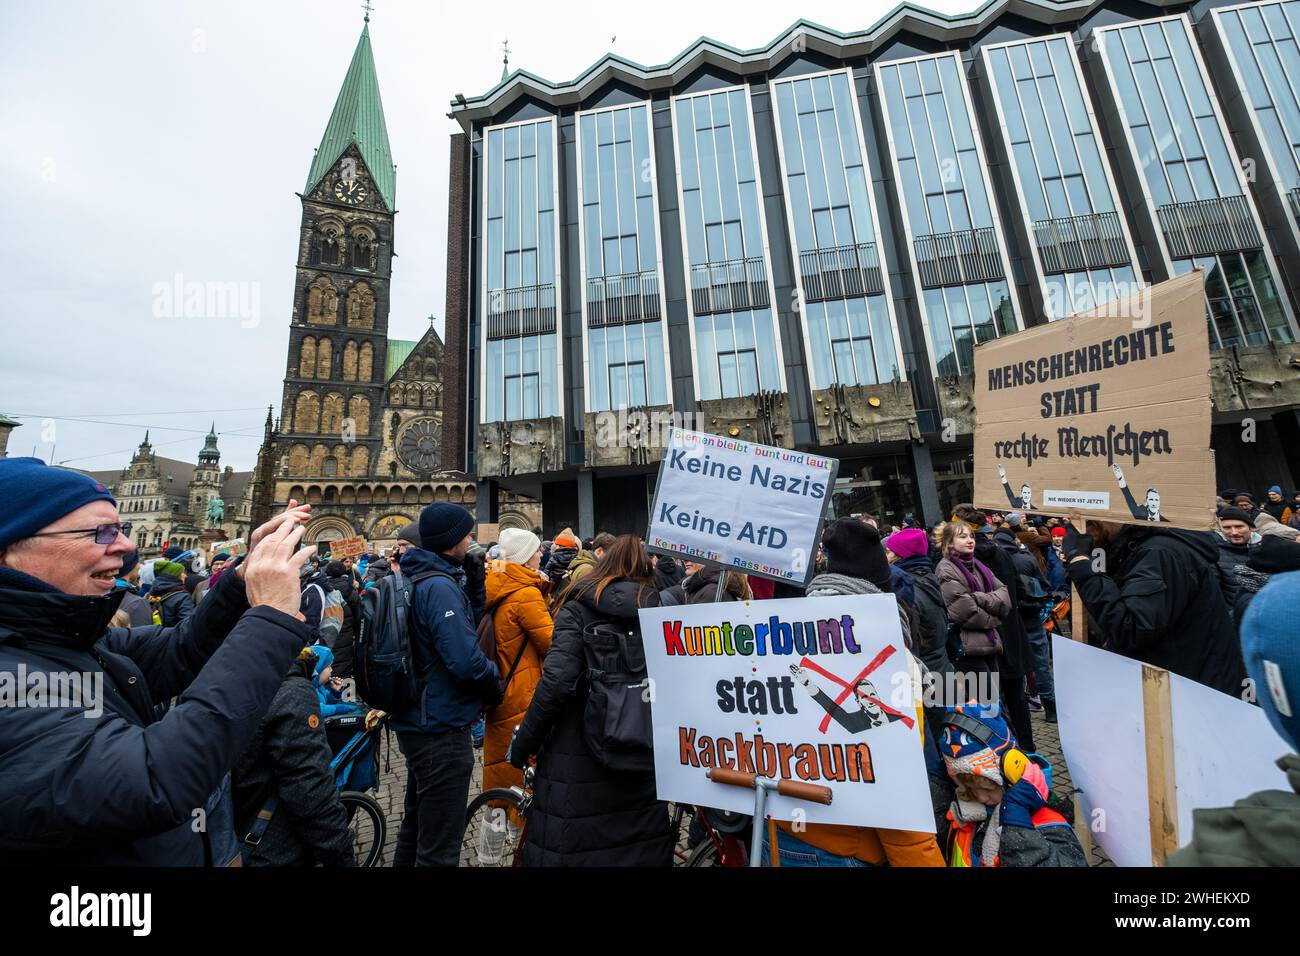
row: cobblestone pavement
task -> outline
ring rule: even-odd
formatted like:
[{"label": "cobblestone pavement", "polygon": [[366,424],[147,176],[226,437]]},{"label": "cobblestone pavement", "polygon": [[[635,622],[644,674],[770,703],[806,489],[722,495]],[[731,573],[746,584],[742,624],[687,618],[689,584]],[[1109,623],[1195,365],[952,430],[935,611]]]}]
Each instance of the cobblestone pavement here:
[{"label": "cobblestone pavement", "polygon": [[[387,835],[381,865],[392,866],[397,831],[402,820],[406,770],[404,760],[398,748],[395,735],[390,734],[381,751],[380,791],[375,795],[384,811],[387,821]],[[1037,751],[1053,764],[1053,789],[1062,794],[1068,793],[1074,788],[1062,752],[1057,726],[1044,720],[1040,711],[1031,714]],[[472,801],[481,791],[482,767],[482,749],[474,749],[475,762],[470,797]],[[1095,845],[1093,865],[1112,866],[1099,847]],[[684,853],[686,849],[686,833],[683,825],[677,848]],[[464,849],[465,859],[473,849],[467,845]],[[676,862],[680,865],[684,861],[679,858]]]}]

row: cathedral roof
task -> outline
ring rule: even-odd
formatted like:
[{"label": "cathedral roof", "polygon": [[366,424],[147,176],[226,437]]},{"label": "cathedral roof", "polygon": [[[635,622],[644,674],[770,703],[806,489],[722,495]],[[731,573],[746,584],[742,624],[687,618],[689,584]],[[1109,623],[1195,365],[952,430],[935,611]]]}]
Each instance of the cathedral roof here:
[{"label": "cathedral roof", "polygon": [[356,144],[383,200],[390,211],[395,209],[396,171],[392,158],[367,24],[363,29],[321,142],[311,165],[306,188],[308,194],[317,186],[352,143]]},{"label": "cathedral roof", "polygon": [[419,340],[410,340],[388,339],[385,366],[385,381],[389,381],[419,344]]},{"label": "cathedral roof", "polygon": [[408,340],[388,339],[385,366],[385,382],[391,381],[415,352],[428,342],[432,342],[435,356],[442,356],[443,343],[432,323],[431,315],[430,327],[419,340]]}]

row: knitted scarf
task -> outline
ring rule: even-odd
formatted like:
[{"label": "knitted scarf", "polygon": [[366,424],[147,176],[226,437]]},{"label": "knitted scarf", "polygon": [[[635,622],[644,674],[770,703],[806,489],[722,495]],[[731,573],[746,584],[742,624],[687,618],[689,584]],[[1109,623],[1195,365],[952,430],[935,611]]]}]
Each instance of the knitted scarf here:
[{"label": "knitted scarf", "polygon": [[[987,566],[972,554],[967,559],[953,552],[949,558],[961,573],[969,588],[973,592],[987,593],[995,590],[994,583],[996,578]],[[986,633],[994,647],[1000,647],[999,635],[996,629],[989,629]]]}]

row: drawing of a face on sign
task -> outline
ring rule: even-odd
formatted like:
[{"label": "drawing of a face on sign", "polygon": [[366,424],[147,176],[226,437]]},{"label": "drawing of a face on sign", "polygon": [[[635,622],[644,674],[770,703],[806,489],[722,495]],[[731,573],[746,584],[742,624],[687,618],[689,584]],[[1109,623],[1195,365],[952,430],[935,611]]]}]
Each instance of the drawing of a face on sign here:
[{"label": "drawing of a face on sign", "polygon": [[[823,734],[831,718],[851,733],[858,733],[883,726],[897,720],[904,720],[910,728],[913,719],[882,704],[873,683],[861,673],[855,681],[846,681],[822,668],[805,656],[799,665],[790,665],[790,671],[794,678],[826,713],[820,724]],[[843,688],[834,699],[811,678],[810,670],[820,674],[833,685]],[[867,670],[873,669],[894,651],[891,645]],[[853,703],[845,705],[851,695]]]}]

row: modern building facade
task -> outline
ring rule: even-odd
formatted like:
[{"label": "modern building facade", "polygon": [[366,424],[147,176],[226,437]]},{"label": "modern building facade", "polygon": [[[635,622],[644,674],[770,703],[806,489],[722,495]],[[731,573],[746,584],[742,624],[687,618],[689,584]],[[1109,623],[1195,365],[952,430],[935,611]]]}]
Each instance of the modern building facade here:
[{"label": "modern building facade", "polygon": [[485,95],[453,101],[447,309],[448,376],[464,386],[447,396],[442,437],[447,464],[477,475],[479,513],[491,513],[504,492],[541,498],[546,530],[643,527],[668,423],[835,456],[841,463],[835,509],[937,520],[970,494],[974,345],[1079,311],[1199,267],[1204,268],[1221,484],[1253,488],[1300,483],[1300,358],[1295,297],[1300,271],[1300,0],[1244,4],[1003,0],[951,19],[905,4],[862,32],[843,33],[801,20],[766,47],[745,52],[702,38],[666,64],[646,68],[610,54],[569,82],[553,83],[517,70]]}]

